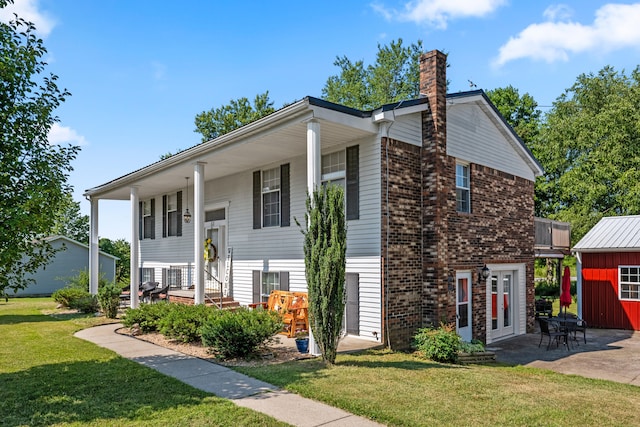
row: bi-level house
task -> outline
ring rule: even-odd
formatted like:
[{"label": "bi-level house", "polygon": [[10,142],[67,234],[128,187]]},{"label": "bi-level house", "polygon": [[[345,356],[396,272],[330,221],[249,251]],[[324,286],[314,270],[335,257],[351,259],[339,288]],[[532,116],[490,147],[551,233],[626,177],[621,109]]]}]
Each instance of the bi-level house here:
[{"label": "bi-level house", "polygon": [[[533,329],[534,211],[534,178],[543,172],[537,161],[481,90],[446,95],[446,56],[434,50],[420,57],[421,98],[385,105],[373,111],[360,111],[309,96],[253,123],[86,191],[91,201],[91,260],[96,262],[99,200],[131,200],[132,282],[155,281],[171,287],[170,298],[192,297],[197,304],[209,301],[213,289],[245,306],[264,300],[273,289],[306,291],[302,236],[295,219],[304,224],[306,194],[329,180],[345,187],[348,234],[345,333],[365,339],[379,340],[393,348],[408,347],[417,328],[453,321],[464,340],[479,339],[488,343]],[[97,276],[92,282],[92,290],[96,291]]]}]

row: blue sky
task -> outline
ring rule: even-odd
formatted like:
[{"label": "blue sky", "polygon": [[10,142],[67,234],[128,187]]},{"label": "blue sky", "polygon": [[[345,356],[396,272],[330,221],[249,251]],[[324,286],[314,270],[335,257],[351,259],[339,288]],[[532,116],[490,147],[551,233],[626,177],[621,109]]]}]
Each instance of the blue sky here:
[{"label": "blue sky", "polygon": [[[541,107],[547,107],[583,73],[596,73],[607,64],[629,74],[640,62],[640,2],[575,0],[561,2],[509,0],[324,1],[320,2],[278,1],[194,1],[168,2],[153,0],[15,0],[15,5],[0,12],[0,19],[6,21],[9,10],[35,23],[48,51],[48,68],[73,95],[56,111],[61,121],[50,132],[51,143],[69,142],[83,146],[69,178],[84,214],[89,214],[89,204],[82,196],[84,191],[157,161],[162,154],[198,144],[200,135],[193,132],[195,115],[241,97],[253,97],[268,90],[276,108],[308,95],[318,97],[328,77],[340,71],[333,65],[337,55],[371,64],[380,46],[402,37],[406,46],[422,39],[425,50],[439,49],[449,53],[449,92],[470,90],[470,80],[484,91],[510,85],[533,96]],[[130,240],[129,202],[100,201],[99,236]]]}]

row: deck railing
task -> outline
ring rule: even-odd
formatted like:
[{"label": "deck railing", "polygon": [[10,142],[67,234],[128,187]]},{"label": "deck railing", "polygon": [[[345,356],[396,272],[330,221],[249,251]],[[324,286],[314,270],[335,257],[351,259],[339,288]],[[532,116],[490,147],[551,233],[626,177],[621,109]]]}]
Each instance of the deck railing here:
[{"label": "deck railing", "polygon": [[[165,270],[165,283],[169,285],[169,290],[186,290],[193,289],[195,282],[195,270],[194,266],[183,266],[171,266],[169,269]],[[204,273],[205,285],[205,293],[219,293],[221,289],[220,281],[216,278],[206,269]]]},{"label": "deck railing", "polygon": [[571,244],[570,230],[571,231],[570,223],[551,220],[543,218],[534,218],[535,234],[535,248],[537,249],[570,250]]}]

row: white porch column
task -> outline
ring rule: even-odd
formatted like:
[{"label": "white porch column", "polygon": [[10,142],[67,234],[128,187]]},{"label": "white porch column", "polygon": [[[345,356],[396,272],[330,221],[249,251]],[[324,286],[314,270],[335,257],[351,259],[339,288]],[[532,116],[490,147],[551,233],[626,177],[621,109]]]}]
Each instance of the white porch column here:
[{"label": "white porch column", "polygon": [[98,217],[99,207],[98,209],[99,199],[91,197],[90,200],[90,234],[89,257],[89,291],[91,295],[97,295],[98,291],[99,275],[99,256]]},{"label": "white porch column", "polygon": [[204,173],[204,167],[205,163],[201,162],[197,162],[194,166],[194,206],[193,210],[194,238],[194,250],[195,286],[195,295],[194,304],[204,304],[204,270],[205,266],[204,261]]},{"label": "white porch column", "polygon": [[139,244],[140,240],[139,233],[139,204],[138,187],[133,185],[130,189],[131,217],[131,230],[130,261],[130,308],[137,308],[139,305],[138,289],[140,284],[139,255]]},{"label": "white porch column", "polygon": [[[320,124],[316,119],[312,119],[307,122],[307,190],[309,195],[312,196],[314,191],[321,184],[321,151],[320,128]],[[316,356],[320,354],[320,350],[314,338],[310,326],[309,331],[309,352]]]},{"label": "white porch column", "polygon": [[307,122],[307,191],[311,196],[316,187],[320,184],[321,172],[321,152],[320,129],[320,124],[316,119],[312,119]]},{"label": "white porch column", "polygon": [[583,316],[582,310],[583,306],[582,303],[583,291],[582,284],[583,286],[582,277],[582,270],[581,253],[576,251],[575,255],[577,260],[576,264],[577,268],[576,275],[577,273],[577,282],[576,286],[577,294],[577,313],[578,317],[582,318]]}]

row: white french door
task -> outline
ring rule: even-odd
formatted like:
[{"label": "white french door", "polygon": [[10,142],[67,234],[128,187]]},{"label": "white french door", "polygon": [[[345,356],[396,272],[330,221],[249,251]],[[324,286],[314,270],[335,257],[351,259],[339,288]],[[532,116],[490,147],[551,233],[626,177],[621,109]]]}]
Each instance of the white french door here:
[{"label": "white french door", "polygon": [[471,283],[472,281],[470,272],[456,272],[456,330],[463,340],[469,343],[472,339],[472,312]]},{"label": "white french door", "polygon": [[491,293],[491,334],[493,340],[509,335],[513,335],[514,331],[515,285],[515,271],[493,271],[490,279]]}]

